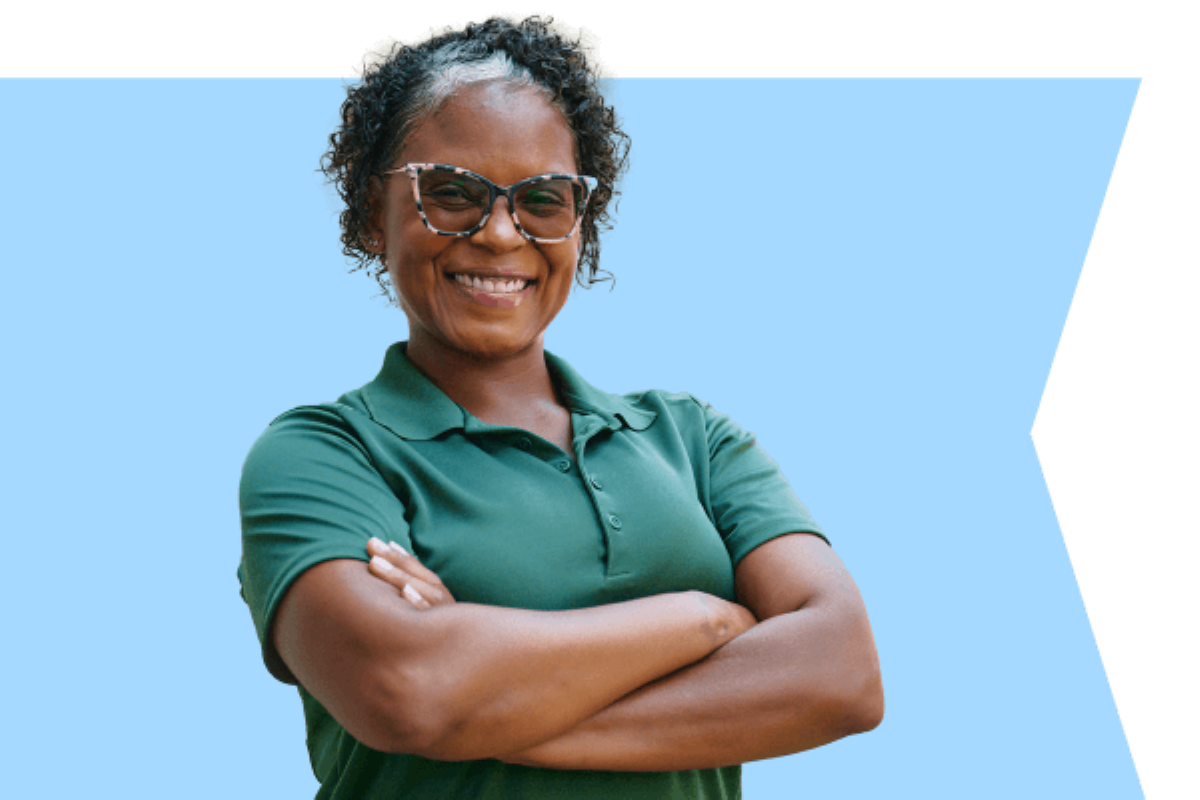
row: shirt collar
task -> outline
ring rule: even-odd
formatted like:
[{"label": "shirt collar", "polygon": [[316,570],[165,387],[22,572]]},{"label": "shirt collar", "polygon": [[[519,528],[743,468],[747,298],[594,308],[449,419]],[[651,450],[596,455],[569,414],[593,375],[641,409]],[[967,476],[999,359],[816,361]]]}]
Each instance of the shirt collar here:
[{"label": "shirt collar", "polygon": [[[363,401],[373,419],[404,439],[430,440],[449,430],[466,428],[469,413],[443,393],[406,358],[406,341],[389,346],[380,374],[360,391]],[[589,384],[563,359],[545,352],[547,366],[564,400],[572,412],[597,416],[611,429],[618,430],[623,426],[640,431],[648,427],[656,417],[655,413],[638,407],[625,398],[600,391]]]}]

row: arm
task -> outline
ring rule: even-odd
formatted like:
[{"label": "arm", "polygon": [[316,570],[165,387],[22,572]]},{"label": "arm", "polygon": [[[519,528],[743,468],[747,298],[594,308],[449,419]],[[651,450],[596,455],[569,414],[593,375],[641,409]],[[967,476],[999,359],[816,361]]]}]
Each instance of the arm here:
[{"label": "arm", "polygon": [[877,656],[865,609],[853,581],[829,546],[816,536],[798,534],[776,538],[755,549],[742,560],[736,570],[738,598],[764,621],[703,660],[641,688],[609,706],[565,734],[540,745],[502,757],[511,763],[562,769],[653,771],[707,768],[790,754],[876,727],[883,716],[883,695]]},{"label": "arm", "polygon": [[292,673],[356,739],[377,750],[411,753],[440,760],[465,760],[491,757],[545,741],[565,732],[634,689],[700,659],[754,623],[746,609],[698,592],[678,593],[570,612],[541,612],[457,603],[416,608],[383,580],[367,580],[369,566],[353,559],[324,561],[301,574],[285,595],[274,620],[271,641]]}]

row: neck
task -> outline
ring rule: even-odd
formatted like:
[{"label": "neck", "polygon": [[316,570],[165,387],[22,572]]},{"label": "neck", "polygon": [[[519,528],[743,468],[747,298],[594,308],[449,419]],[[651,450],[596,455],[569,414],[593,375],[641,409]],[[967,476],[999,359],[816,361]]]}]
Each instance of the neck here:
[{"label": "neck", "polygon": [[490,422],[494,417],[507,416],[510,411],[548,402],[558,405],[555,389],[545,362],[543,340],[540,335],[529,347],[514,354],[491,358],[477,357],[454,350],[418,330],[413,330],[406,349],[407,357],[428,379],[451,399],[482,420]]}]

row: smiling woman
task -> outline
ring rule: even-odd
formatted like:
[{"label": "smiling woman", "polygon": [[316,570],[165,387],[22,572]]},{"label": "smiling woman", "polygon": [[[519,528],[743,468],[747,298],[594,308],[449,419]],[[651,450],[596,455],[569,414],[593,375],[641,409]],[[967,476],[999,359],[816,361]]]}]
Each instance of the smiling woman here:
[{"label": "smiling woman", "polygon": [[392,346],[376,379],[328,404],[293,409],[275,420],[249,452],[240,486],[244,552],[238,574],[272,675],[300,689],[320,798],[517,797],[723,798],[740,796],[740,764],[818,746],[878,725],[884,706],[875,647],[860,596],[822,532],[752,436],[691,396],[651,391],[619,396],[599,391],[542,346],[545,331],[567,302],[572,283],[595,280],[601,223],[624,162],[625,140],[579,47],[536,18],[516,24],[495,19],[394,51],[351,90],[324,166],[347,204],[341,219],[343,248],[392,292],[409,322],[409,340]]},{"label": "smiling woman", "polygon": [[[575,236],[574,199],[567,206],[570,218],[554,240],[530,242],[528,228],[518,228],[517,220],[527,209],[515,207],[506,196],[492,200],[482,179],[512,185],[545,173],[575,174],[577,168],[573,136],[561,113],[536,91],[499,80],[465,85],[412,133],[395,160],[409,164],[432,163],[455,165],[449,171],[412,168],[417,177],[410,182],[402,170],[389,172],[371,230],[372,248],[383,254],[388,273],[410,325],[409,358],[428,374],[433,362],[445,363],[457,355],[502,358],[538,353],[529,351],[567,302],[579,258],[579,242]],[[497,292],[495,282],[516,280],[526,284],[520,293]],[[472,235],[429,235],[437,225],[450,225]],[[468,180],[486,192],[471,192],[466,180],[448,181],[453,176]]]}]

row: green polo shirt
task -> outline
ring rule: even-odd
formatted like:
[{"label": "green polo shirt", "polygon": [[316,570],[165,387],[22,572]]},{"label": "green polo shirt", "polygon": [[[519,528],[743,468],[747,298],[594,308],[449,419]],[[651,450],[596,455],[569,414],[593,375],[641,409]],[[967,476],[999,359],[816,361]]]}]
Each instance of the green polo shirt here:
[{"label": "green polo shirt", "polygon": [[[439,576],[459,601],[529,609],[565,611],[691,588],[734,600],[734,565],[751,550],[773,537],[797,531],[823,535],[773,462],[740,426],[689,395],[652,391],[616,397],[591,387],[563,360],[547,353],[546,363],[572,418],[575,458],[526,430],[486,424],[449,399],[408,361],[401,343],[391,346],[377,379],[333,403],[294,409],[274,420],[246,457],[240,490],[244,553],[237,574],[261,642],[267,645],[271,620],[291,582],[307,569],[328,559],[367,559],[366,542],[372,536],[401,543]],[[740,798],[740,767],[660,773],[564,771],[515,766],[492,760],[447,763],[375,751],[354,740],[303,687],[298,687],[305,712],[310,759],[321,788],[316,797],[361,800],[405,798]]]}]

